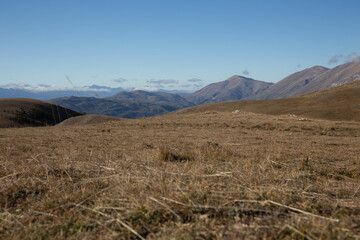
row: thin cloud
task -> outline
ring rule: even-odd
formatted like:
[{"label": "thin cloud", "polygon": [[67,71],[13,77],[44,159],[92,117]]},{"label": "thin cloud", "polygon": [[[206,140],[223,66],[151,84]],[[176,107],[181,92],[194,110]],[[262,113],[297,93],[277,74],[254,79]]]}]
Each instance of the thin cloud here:
[{"label": "thin cloud", "polygon": [[339,54],[335,55],[329,59],[328,64],[336,64],[343,59],[344,56],[342,54]]},{"label": "thin cloud", "polygon": [[158,87],[146,86],[142,87],[138,87],[134,89],[134,91],[139,90],[153,92],[158,91],[159,89]]},{"label": "thin cloud", "polygon": [[356,53],[354,52],[345,56],[343,54],[339,54],[335,55],[329,59],[328,64],[332,65],[333,64],[348,62],[360,62],[360,56]]},{"label": "thin cloud", "polygon": [[347,56],[347,61],[350,62],[360,62],[360,56],[358,56],[355,52],[350,54]]},{"label": "thin cloud", "polygon": [[188,82],[201,82],[204,80],[196,78],[191,78],[193,79],[189,79]]},{"label": "thin cloud", "polygon": [[66,77],[67,80],[74,89],[75,87],[75,86],[67,74]]},{"label": "thin cloud", "polygon": [[247,76],[249,75],[249,71],[246,69],[241,73]]},{"label": "thin cloud", "polygon": [[168,79],[159,80],[151,79],[152,80],[148,80],[147,83],[149,83],[161,85],[166,84],[164,85],[171,84],[178,84],[179,82],[178,80]]},{"label": "thin cloud", "polygon": [[113,79],[112,82],[119,83],[123,83],[129,81],[127,79],[120,77],[119,78]]},{"label": "thin cloud", "polygon": [[88,86],[80,87],[71,87],[57,86],[45,84],[40,84],[36,86],[32,86],[28,84],[20,83],[18,84],[11,84],[0,86],[0,88],[11,89],[16,89],[28,91],[33,92],[40,92],[59,91],[85,91],[104,92],[109,92],[110,90],[106,88],[92,88]]}]

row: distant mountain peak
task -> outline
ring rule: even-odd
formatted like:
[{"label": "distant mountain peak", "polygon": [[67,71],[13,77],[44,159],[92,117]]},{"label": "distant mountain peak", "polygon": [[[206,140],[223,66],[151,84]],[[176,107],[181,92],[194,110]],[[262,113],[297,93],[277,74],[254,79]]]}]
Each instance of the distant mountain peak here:
[{"label": "distant mountain peak", "polygon": [[320,65],[316,65],[314,66],[306,69],[325,69],[327,70],[330,69],[323,66]]},{"label": "distant mountain peak", "polygon": [[228,80],[226,81],[241,80],[249,80],[256,81],[258,80],[254,80],[254,79],[239,75],[234,75],[232,76],[225,80]]},{"label": "distant mountain peak", "polygon": [[234,75],[229,78],[223,81],[210,84],[199,90],[193,93],[186,96],[186,99],[196,104],[201,104],[215,102],[240,100],[265,90],[270,87],[272,83],[256,80],[242,76]]}]

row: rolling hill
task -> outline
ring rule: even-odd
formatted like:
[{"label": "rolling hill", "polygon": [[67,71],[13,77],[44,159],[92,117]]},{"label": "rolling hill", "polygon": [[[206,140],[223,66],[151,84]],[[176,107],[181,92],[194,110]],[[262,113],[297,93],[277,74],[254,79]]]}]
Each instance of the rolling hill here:
[{"label": "rolling hill", "polygon": [[230,112],[237,110],[244,112],[250,112],[274,115],[287,114],[293,114],[305,117],[335,120],[339,120],[360,121],[360,80],[339,86],[289,98],[285,99],[264,100],[252,101],[239,101],[216,103],[207,104],[180,110],[175,113],[179,114],[184,113],[190,113],[211,111]]},{"label": "rolling hill", "polygon": [[79,97],[71,97],[61,98],[50,100],[54,103],[78,111],[85,112],[88,114],[104,115],[109,116],[125,118],[138,118],[164,114],[173,111],[186,107],[193,106],[195,105],[189,102],[178,94],[172,94],[160,92],[161,93],[141,91],[136,91],[132,92],[121,92],[109,98]]},{"label": "rolling hill", "polygon": [[0,128],[9,127],[39,126],[55,125],[61,122],[66,119],[73,117],[82,115],[81,113],[56,105],[45,102],[38,100],[33,99],[11,98],[0,99]]},{"label": "rolling hill", "polygon": [[120,101],[140,102],[139,103],[145,102],[143,103],[152,103],[158,105],[171,105],[175,108],[194,105],[194,104],[187,100],[185,98],[178,94],[167,93],[163,92],[150,92],[139,90],[131,92],[129,92],[123,91],[111,97],[106,98],[109,100]]}]

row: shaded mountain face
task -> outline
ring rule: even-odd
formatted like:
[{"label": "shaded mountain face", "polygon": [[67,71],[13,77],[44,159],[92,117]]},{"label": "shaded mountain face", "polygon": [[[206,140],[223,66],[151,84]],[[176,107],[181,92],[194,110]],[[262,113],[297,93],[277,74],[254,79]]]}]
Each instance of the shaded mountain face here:
[{"label": "shaded mountain face", "polygon": [[264,91],[270,87],[272,83],[265,82],[252,79],[236,75],[234,75],[226,80],[221,82],[214,83],[206,86],[198,91],[188,95],[185,97],[188,101],[192,102],[197,105],[206,103],[226,101],[240,100],[253,95],[258,94]]},{"label": "shaded mountain face", "polygon": [[9,127],[19,127],[36,126],[40,126],[55,125],[69,118],[82,115],[81,113],[59,106],[38,100],[34,99],[12,98],[4,98],[0,100],[0,128]]},{"label": "shaded mountain face", "polygon": [[195,105],[191,102],[187,100],[179,94],[168,93],[162,92],[150,92],[139,90],[131,92],[120,92],[112,97],[106,98],[110,100],[122,101],[126,101],[143,102],[157,104],[163,104],[167,105],[169,104],[173,104],[176,106],[191,106]]},{"label": "shaded mountain face", "polygon": [[160,93],[141,91],[135,91],[133,92],[121,92],[111,97],[107,98],[68,97],[55,99],[51,100],[52,102],[78,111],[85,112],[88,114],[94,114],[111,116],[125,118],[135,118],[146,117],[164,114],[176,110],[194,105],[179,95],[178,94]]},{"label": "shaded mountain face", "polygon": [[255,100],[278,99],[285,98],[297,95],[311,92],[323,89],[334,87],[360,79],[360,62],[352,62],[343,64],[331,69],[319,66],[312,67],[293,74],[287,77],[270,87],[266,90],[261,93],[246,98],[246,100]]}]

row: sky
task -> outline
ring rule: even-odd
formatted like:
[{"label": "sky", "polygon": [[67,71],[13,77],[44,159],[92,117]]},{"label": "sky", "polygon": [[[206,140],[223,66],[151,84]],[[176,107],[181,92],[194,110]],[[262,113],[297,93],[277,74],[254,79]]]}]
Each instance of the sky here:
[{"label": "sky", "polygon": [[360,49],[360,1],[356,0],[183,0],[75,0],[50,1],[46,0],[0,0],[0,86],[10,84],[43,85],[74,87],[94,85],[155,90],[159,88],[170,89],[196,90],[207,84],[224,80],[233,75],[239,75],[269,82],[276,82],[295,72],[316,65],[332,67],[353,59],[359,59]]}]

